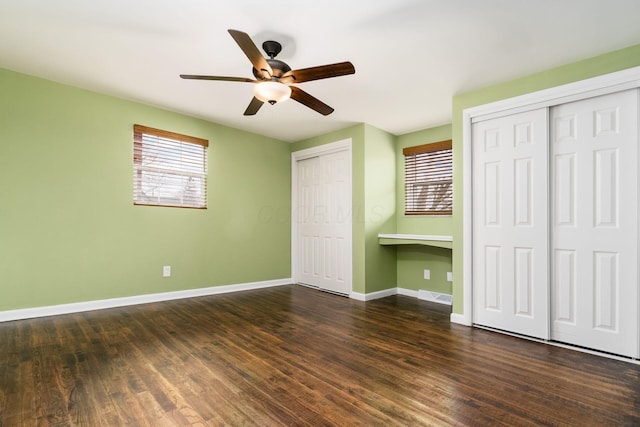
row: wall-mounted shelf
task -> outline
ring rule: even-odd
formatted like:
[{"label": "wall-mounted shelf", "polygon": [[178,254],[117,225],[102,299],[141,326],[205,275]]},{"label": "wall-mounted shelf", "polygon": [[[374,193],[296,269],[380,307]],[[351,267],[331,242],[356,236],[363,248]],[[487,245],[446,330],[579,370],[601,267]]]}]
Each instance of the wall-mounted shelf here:
[{"label": "wall-mounted shelf", "polygon": [[453,236],[443,235],[428,235],[406,234],[379,234],[378,236],[380,245],[418,245],[429,246],[452,249]]}]

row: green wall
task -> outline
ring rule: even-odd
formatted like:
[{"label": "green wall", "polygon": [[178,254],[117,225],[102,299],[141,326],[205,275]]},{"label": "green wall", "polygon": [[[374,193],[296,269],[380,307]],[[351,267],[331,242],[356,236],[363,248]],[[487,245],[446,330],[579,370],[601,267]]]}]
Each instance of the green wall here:
[{"label": "green wall", "polygon": [[[8,310],[284,278],[290,277],[290,148],[287,143],[170,112],[0,69],[0,310]],[[134,206],[132,200],[132,126],[136,123],[209,139],[208,210]],[[162,278],[162,265],[172,266],[172,278]]]},{"label": "green wall", "polygon": [[[451,282],[447,282],[447,272],[452,272],[452,252],[450,249],[418,245],[397,245],[397,265],[398,287],[414,291],[425,290],[452,295]],[[424,279],[424,269],[430,269],[430,279]]]},{"label": "green wall", "polygon": [[396,193],[395,178],[396,174],[395,151],[395,136],[367,124],[365,130],[364,172],[365,178],[365,262],[366,292],[369,293],[396,287],[397,281],[396,252],[393,247],[380,245],[378,239],[378,233],[393,233],[396,226]]},{"label": "green wall", "polygon": [[[448,249],[415,245],[397,245],[397,271],[398,287],[415,291],[422,290],[427,290],[447,294],[452,294],[451,283],[447,281],[447,272],[452,272],[452,252]],[[404,162],[403,149],[409,147],[451,139],[451,124],[405,134],[397,137],[395,154],[396,164],[396,206],[398,207],[396,233],[403,234],[452,235],[453,223],[451,216],[404,216]],[[428,280],[424,279],[424,269],[429,269],[432,277]]]},{"label": "green wall", "polygon": [[464,159],[462,157],[462,113],[464,109],[577,81],[633,67],[640,66],[640,44],[630,47],[528,76],[475,91],[458,95],[453,98],[452,125],[454,168],[453,257],[454,280],[453,285],[453,313],[463,314],[463,216],[462,211],[463,189],[463,181],[462,168]]}]

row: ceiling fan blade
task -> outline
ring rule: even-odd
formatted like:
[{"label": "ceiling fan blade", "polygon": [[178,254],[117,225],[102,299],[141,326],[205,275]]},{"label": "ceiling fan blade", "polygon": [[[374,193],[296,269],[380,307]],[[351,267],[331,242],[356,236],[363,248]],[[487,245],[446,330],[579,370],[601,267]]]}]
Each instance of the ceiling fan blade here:
[{"label": "ceiling fan blade", "polygon": [[180,74],[180,77],[184,79],[208,80],[226,81],[243,82],[258,82],[252,79],[246,78],[236,77],[214,76],[196,75],[192,75]]},{"label": "ceiling fan blade", "polygon": [[334,109],[306,92],[299,88],[294,86],[290,86],[291,90],[291,98],[304,105],[326,116],[332,113]]},{"label": "ceiling fan blade", "polygon": [[355,69],[352,63],[347,61],[339,63],[296,70],[293,70],[286,73],[279,79],[282,80],[288,78],[292,78],[291,83],[298,83],[346,75],[353,74],[355,73]]},{"label": "ceiling fan blade", "polygon": [[254,96],[244,113],[245,116],[250,115],[255,115],[262,106],[265,103]]},{"label": "ceiling fan blade", "polygon": [[251,39],[249,35],[241,31],[229,29],[228,31],[244,53],[249,59],[255,69],[261,71],[265,79],[270,79],[273,74],[273,70],[272,69]]}]

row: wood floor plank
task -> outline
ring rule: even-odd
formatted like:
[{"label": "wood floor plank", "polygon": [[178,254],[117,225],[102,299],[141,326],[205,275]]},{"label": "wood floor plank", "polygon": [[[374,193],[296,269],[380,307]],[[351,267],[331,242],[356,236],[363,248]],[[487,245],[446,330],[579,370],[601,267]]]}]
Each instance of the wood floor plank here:
[{"label": "wood floor plank", "polygon": [[273,288],[0,324],[0,426],[64,425],[69,426],[155,426],[266,426],[285,425],[308,426],[356,425],[495,426],[627,426],[640,425],[640,366],[453,324],[449,320],[449,307],[398,295],[365,303],[294,285]]}]

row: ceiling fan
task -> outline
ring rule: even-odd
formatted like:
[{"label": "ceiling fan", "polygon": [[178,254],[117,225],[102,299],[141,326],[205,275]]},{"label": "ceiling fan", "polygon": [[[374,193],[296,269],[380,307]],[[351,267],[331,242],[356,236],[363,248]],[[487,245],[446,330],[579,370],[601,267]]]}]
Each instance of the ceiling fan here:
[{"label": "ceiling fan", "polygon": [[285,62],[275,59],[282,48],[281,44],[276,41],[265,41],[262,46],[269,58],[264,58],[248,34],[240,31],[229,29],[230,34],[253,65],[253,73],[255,79],[236,77],[193,75],[180,74],[182,79],[212,80],[255,83],[254,90],[254,96],[243,115],[255,115],[264,103],[267,102],[272,105],[290,97],[300,103],[324,115],[332,114],[334,109],[296,86],[290,85],[299,83],[351,74],[355,74],[355,69],[351,62],[344,62],[295,70],[291,69]]}]

